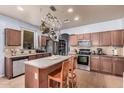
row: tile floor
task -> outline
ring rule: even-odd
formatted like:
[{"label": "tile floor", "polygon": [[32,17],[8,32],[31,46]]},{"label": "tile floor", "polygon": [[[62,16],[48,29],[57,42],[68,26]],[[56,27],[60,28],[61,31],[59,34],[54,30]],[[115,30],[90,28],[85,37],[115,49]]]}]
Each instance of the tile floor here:
[{"label": "tile floor", "polygon": [[[122,88],[123,86],[123,78],[121,77],[111,75],[98,73],[94,72],[90,72],[82,70],[79,70],[78,68],[77,73],[78,83],[78,87],[83,88]],[[24,75],[17,77],[10,80],[9,80],[6,78],[5,77],[1,78],[0,79],[0,88],[24,88]]]}]

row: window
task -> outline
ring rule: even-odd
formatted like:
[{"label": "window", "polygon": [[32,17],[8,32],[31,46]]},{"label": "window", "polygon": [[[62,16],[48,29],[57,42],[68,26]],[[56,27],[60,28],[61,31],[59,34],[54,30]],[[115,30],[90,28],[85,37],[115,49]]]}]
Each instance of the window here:
[{"label": "window", "polygon": [[23,37],[23,48],[26,49],[34,49],[34,32],[24,30]]}]

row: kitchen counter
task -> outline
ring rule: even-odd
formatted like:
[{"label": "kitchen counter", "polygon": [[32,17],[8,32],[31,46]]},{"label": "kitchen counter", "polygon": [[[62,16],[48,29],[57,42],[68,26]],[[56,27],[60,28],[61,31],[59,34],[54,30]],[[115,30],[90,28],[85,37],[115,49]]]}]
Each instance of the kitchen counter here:
[{"label": "kitchen counter", "polygon": [[113,58],[117,57],[120,58],[124,58],[124,56],[119,56],[121,55],[116,56],[110,55],[90,55],[93,56],[98,56],[109,57],[115,57]]},{"label": "kitchen counter", "polygon": [[33,60],[27,61],[24,63],[26,64],[34,66],[41,69],[44,69],[48,67],[56,64],[64,61],[70,58],[70,56],[49,56],[51,57],[47,57]]},{"label": "kitchen counter", "polygon": [[29,61],[25,61],[25,87],[28,88],[47,88],[48,86],[48,75],[52,72],[56,70],[61,68],[62,67],[62,63],[67,60],[69,60],[70,56],[52,56],[50,57],[42,58]]},{"label": "kitchen counter", "polygon": [[[45,53],[37,53],[27,54],[12,56],[7,56],[6,54],[5,59],[5,76],[9,79],[13,78],[14,77],[15,77],[13,73],[15,73],[14,70],[15,68],[21,72],[22,72],[22,70],[21,69],[23,68],[23,74],[24,72],[25,64],[23,63],[27,60],[29,60],[29,61],[42,58],[46,57],[51,56],[51,53],[43,52]],[[21,64],[21,67],[20,66],[19,64]],[[20,75],[19,73],[17,76]],[[34,63],[36,63],[35,61]],[[38,63],[37,65],[39,65]],[[14,66],[15,65],[17,66]],[[17,67],[18,66],[20,67]]]},{"label": "kitchen counter", "polygon": [[47,54],[49,52],[45,52],[41,53],[38,53],[26,54],[14,55],[15,56],[9,55],[5,55],[6,58],[11,58],[22,57],[26,57],[34,55]]}]

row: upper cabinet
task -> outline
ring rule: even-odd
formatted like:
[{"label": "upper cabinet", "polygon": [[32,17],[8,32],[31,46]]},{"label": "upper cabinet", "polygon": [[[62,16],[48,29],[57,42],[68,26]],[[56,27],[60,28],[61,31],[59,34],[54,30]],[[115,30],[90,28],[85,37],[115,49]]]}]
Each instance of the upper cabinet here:
[{"label": "upper cabinet", "polygon": [[111,44],[111,32],[109,31],[105,32],[100,32],[100,46],[110,46]]},{"label": "upper cabinet", "polygon": [[85,33],[83,36],[83,40],[91,40],[91,33]]},{"label": "upper cabinet", "polygon": [[77,35],[71,35],[70,38],[69,42],[70,40],[70,45],[73,46],[77,46],[77,42],[78,40]]},{"label": "upper cabinet", "polygon": [[99,32],[95,32],[97,33],[91,33],[91,38],[92,46],[99,46],[99,40],[100,42],[99,37]]},{"label": "upper cabinet", "polygon": [[111,42],[113,46],[122,46],[123,44],[123,31],[121,30],[115,30],[117,31],[112,31],[111,34]]},{"label": "upper cabinet", "polygon": [[45,47],[46,45],[47,40],[47,36],[41,36],[41,47]]},{"label": "upper cabinet", "polygon": [[84,35],[83,34],[79,34],[78,36],[78,40],[83,40]]},{"label": "upper cabinet", "polygon": [[91,33],[87,33],[78,35],[77,34],[78,40],[91,40]]},{"label": "upper cabinet", "polygon": [[19,31],[14,29],[6,28],[5,31],[5,45],[8,46],[21,46],[21,31]]},{"label": "upper cabinet", "polygon": [[73,46],[77,46],[77,41],[80,40],[91,40],[92,44],[92,46],[123,46],[124,44],[124,30],[113,30],[115,31],[111,31],[101,32],[89,33],[77,35],[71,35],[70,38],[70,45]]}]

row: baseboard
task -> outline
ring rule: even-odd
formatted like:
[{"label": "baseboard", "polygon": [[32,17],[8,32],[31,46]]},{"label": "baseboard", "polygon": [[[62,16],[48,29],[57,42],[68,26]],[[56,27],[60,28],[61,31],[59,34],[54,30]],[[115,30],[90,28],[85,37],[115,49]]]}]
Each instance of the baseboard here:
[{"label": "baseboard", "polygon": [[3,74],[1,75],[0,76],[0,77],[4,77],[6,75]]}]

